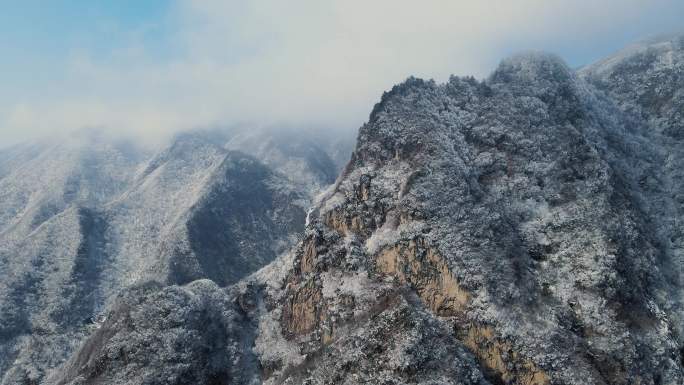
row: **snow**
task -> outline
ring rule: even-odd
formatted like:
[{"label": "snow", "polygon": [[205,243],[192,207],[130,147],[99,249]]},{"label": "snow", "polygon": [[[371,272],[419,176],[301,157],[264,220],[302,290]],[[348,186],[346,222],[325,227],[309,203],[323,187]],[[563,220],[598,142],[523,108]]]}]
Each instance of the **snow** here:
[{"label": "snow", "polygon": [[[51,142],[17,147],[9,151],[0,151],[0,272],[0,323],[9,330],[51,330],[49,335],[9,339],[6,348],[0,345],[0,368],[5,368],[14,361],[14,351],[22,357],[47,354],[54,347],[55,360],[60,361],[79,344],[85,333],[100,326],[100,319],[122,289],[149,280],[168,282],[170,269],[178,262],[192,264],[197,257],[189,239],[188,222],[198,207],[210,204],[231,187],[244,181],[226,179],[227,170],[237,162],[249,173],[252,167],[264,167],[265,196],[273,198],[273,208],[264,211],[264,217],[254,217],[246,223],[236,223],[228,216],[225,220],[231,231],[253,228],[263,232],[263,223],[273,223],[274,231],[257,245],[253,237],[236,240],[243,252],[258,245],[277,253],[290,248],[299,238],[294,234],[313,195],[312,184],[325,185],[325,172],[334,172],[335,166],[313,142],[307,144],[308,150],[321,163],[316,166],[312,159],[283,151],[271,159],[267,146],[256,154],[262,161],[230,150],[224,145],[232,133],[212,136],[196,132],[180,135],[159,152],[153,153],[103,137],[77,135]],[[270,254],[249,256],[239,271],[270,262]],[[74,296],[83,296],[69,315],[65,310],[73,306]],[[40,371],[49,362],[36,358]],[[72,338],[74,344],[60,344],[61,338]],[[266,167],[262,160],[275,166],[282,161],[277,170]],[[173,253],[184,256],[182,260],[171,260]],[[238,261],[247,255],[228,256]],[[19,366],[28,365],[31,359],[25,358]],[[293,143],[305,138],[292,136]],[[301,219],[296,207],[302,208]]]},{"label": "snow", "polygon": [[[654,80],[681,79],[681,49],[675,54],[666,43],[652,43],[646,51],[656,53],[655,57],[629,51],[576,74],[554,55],[526,54],[507,59],[486,81],[452,77],[446,85],[412,78],[385,94],[360,132],[355,161],[335,185],[321,191],[307,215],[307,231],[322,233],[320,263],[303,277],[294,275],[297,247],[224,292],[206,280],[162,291],[176,310],[148,323],[178,320],[198,309],[221,312],[220,318],[242,340],[221,357],[237,366],[249,351],[277,372],[323,379],[331,372],[359,382],[413,375],[431,364],[425,376],[479,380],[480,367],[471,356],[490,352],[466,351],[458,333],[459,327],[491,327],[496,340],[512,347],[502,359],[525,359],[543,369],[556,382],[579,384],[603,381],[601,370],[607,363],[644,377],[646,382],[681,383],[682,290],[681,286],[684,237],[681,225],[684,158],[681,148],[681,83]],[[106,264],[102,298],[137,279],[164,274],[166,252],[175,247],[192,260],[186,225],[189,211],[227,183],[216,175],[229,149],[244,148],[273,165],[274,175],[290,175],[269,184],[271,188],[292,192],[301,183],[316,192],[323,184],[308,175],[310,156],[246,134],[225,145],[203,140],[184,142],[146,164],[119,197],[108,202],[104,213],[111,227],[104,236],[113,259]],[[81,339],[78,329],[63,334],[50,316],[66,304],[57,288],[66,287],[81,243],[79,207],[68,202],[98,202],[108,195],[92,186],[67,195],[64,179],[73,173],[56,168],[57,199],[34,192],[35,182],[1,190],[16,205],[1,215],[12,223],[2,235],[18,244],[27,239],[26,253],[16,260],[0,259],[14,281],[30,283],[26,298],[49,311],[29,315],[30,326],[45,325],[62,338]],[[375,272],[373,256],[385,247],[419,236],[437,252],[470,299],[454,317],[432,313],[419,299],[421,279],[381,280]],[[320,289],[323,298],[313,330],[287,340],[280,318],[301,277],[309,289]],[[342,234],[321,224],[320,216],[332,210],[380,227]],[[0,301],[11,304],[0,320],[24,327],[20,315],[24,296],[11,295],[11,283],[0,283]],[[15,235],[32,227],[32,222],[12,221],[19,212],[40,214],[41,202],[56,203],[58,212],[22,238]],[[41,369],[31,365],[34,354],[52,353],[31,348],[34,336],[14,339],[21,352],[16,361],[37,377]],[[120,343],[161,333],[161,341],[175,341],[177,330],[146,328],[122,335]],[[428,264],[414,270],[428,283],[439,277]],[[359,198],[359,183],[370,181],[370,193]],[[145,308],[133,307],[139,320],[147,322]],[[506,366],[526,367],[527,361],[510,362]],[[294,241],[294,237],[273,242],[281,246]],[[323,332],[333,330],[333,339],[325,342]],[[468,368],[473,377],[460,376]],[[312,201],[310,194],[297,204]]]},{"label": "snow", "polygon": [[299,345],[295,342],[289,341],[284,338],[281,332],[282,328],[279,321],[279,314],[275,312],[271,313],[266,312],[262,305],[261,311],[264,315],[259,318],[258,332],[253,350],[260,358],[261,362],[277,362],[284,367],[297,365],[304,361],[305,357],[299,353]]}]

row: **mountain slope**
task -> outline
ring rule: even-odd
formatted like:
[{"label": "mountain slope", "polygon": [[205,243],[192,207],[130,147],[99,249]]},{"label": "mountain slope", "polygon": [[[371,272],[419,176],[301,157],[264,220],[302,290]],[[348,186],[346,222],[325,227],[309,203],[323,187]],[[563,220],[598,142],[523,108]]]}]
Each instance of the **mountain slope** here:
[{"label": "mountain slope", "polygon": [[[298,155],[291,155],[304,167],[297,178],[292,178],[254,157],[227,149],[226,143],[237,134],[229,131],[182,133],[167,148],[152,156],[105,138],[79,136],[56,144],[14,149],[2,158],[3,169],[7,170],[0,180],[0,272],[0,370],[3,385],[40,381],[49,370],[62,362],[96,326],[104,310],[122,289],[142,282],[155,281],[165,285],[209,278],[223,286],[233,283],[268,263],[294,243],[304,226],[306,212],[315,186],[321,187],[332,182],[324,176],[335,172],[335,165],[329,160],[323,164],[309,163]],[[316,143],[309,141],[301,145],[327,159]],[[288,159],[289,153],[282,152],[282,159]],[[268,133],[263,133],[262,140],[268,140]]]},{"label": "mountain slope", "polygon": [[[137,153],[130,156],[126,143],[113,143],[96,137],[71,137],[57,144],[40,143],[15,150],[15,155],[8,159],[8,171],[0,180],[0,270],[3,274],[0,282],[0,374],[14,365],[55,366],[65,358],[65,352],[78,346],[67,333],[62,333],[63,326],[80,328],[86,318],[93,314],[93,309],[84,315],[83,308],[93,304],[89,285],[79,286],[83,275],[95,275],[101,264],[93,249],[101,246],[102,226],[98,211],[89,208],[103,204],[124,189],[133,176]],[[59,348],[44,346],[41,336],[45,335]],[[81,297],[81,289],[89,295],[85,298]]]},{"label": "mountain slope", "polygon": [[644,136],[648,137],[653,152],[657,153],[657,163],[659,170],[649,171],[642,176],[639,182],[642,187],[646,187],[652,193],[645,199],[656,216],[660,227],[665,233],[665,243],[670,245],[670,250],[678,263],[677,269],[681,270],[684,263],[684,226],[681,220],[684,214],[684,149],[681,144],[684,138],[684,36],[673,36],[644,42],[633,46],[605,60],[583,69],[580,73],[582,77],[614,101],[626,117],[630,125],[642,128]]},{"label": "mountain slope", "polygon": [[[384,95],[359,133],[352,160],[309,215],[304,237],[292,253],[232,287],[200,295],[200,304],[217,295],[233,306],[210,324],[233,332],[221,332],[221,344],[204,345],[205,334],[196,335],[192,321],[171,330],[162,325],[165,312],[150,321],[120,328],[120,319],[153,310],[167,302],[158,300],[181,290],[196,292],[195,286],[160,288],[141,298],[136,292],[123,293],[119,302],[140,304],[130,308],[115,305],[101,328],[49,383],[207,383],[322,384],[327,383],[444,384],[681,384],[684,380],[684,353],[681,270],[679,176],[682,165],[675,148],[679,147],[677,107],[680,87],[675,83],[673,92],[656,91],[658,106],[600,80],[597,75],[631,79],[630,90],[648,86],[659,59],[631,75],[620,68],[632,68],[630,55],[611,60],[611,72],[601,72],[602,63],[574,74],[558,57],[542,54],[525,54],[506,59],[486,81],[454,77],[444,85],[411,78]],[[163,343],[171,337],[205,347],[183,356],[184,367],[169,366],[182,351]],[[681,45],[673,44],[671,58],[678,64],[667,67],[668,76],[682,78]],[[196,304],[197,299],[179,298],[168,310],[172,315]],[[165,354],[135,354],[150,343]],[[229,356],[231,362],[207,369],[207,364]],[[631,107],[642,102],[638,115]]]}]

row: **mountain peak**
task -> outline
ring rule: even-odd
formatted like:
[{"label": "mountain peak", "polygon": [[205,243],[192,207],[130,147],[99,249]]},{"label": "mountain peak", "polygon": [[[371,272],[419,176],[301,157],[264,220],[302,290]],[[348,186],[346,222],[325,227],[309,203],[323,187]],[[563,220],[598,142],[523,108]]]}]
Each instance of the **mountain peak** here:
[{"label": "mountain peak", "polygon": [[518,87],[523,87],[530,90],[558,85],[566,84],[572,81],[574,75],[572,71],[565,63],[562,59],[555,55],[543,52],[532,51],[513,55],[503,60],[489,78],[489,82],[494,84],[501,83],[506,83]]},{"label": "mountain peak", "polygon": [[[63,339],[86,341],[78,351],[60,350],[58,361],[73,357],[54,377],[60,385],[89,383],[338,384],[581,385],[684,384],[684,275],[684,149],[683,145],[684,78],[677,50],[656,47],[626,58],[602,75],[577,74],[554,54],[524,53],[505,59],[487,80],[453,77],[445,84],[411,78],[387,91],[360,130],[352,161],[305,215],[311,172],[332,164],[306,144],[282,146],[272,137],[237,136],[223,145],[188,144],[166,152],[159,166],[104,210],[80,210],[80,219],[70,210],[30,238],[43,249],[0,254],[0,267],[12,267],[11,280],[0,280],[0,293],[9,293],[9,306],[0,307],[1,341],[28,337],[32,344],[9,343],[10,359],[0,354],[0,369],[8,368],[7,383],[32,383],[36,376],[26,357],[49,353]],[[88,329],[56,318],[94,287],[108,293],[121,293],[105,312],[104,321]],[[170,278],[157,285],[131,285],[124,279],[162,270]],[[55,239],[70,240],[72,253],[54,256]],[[42,319],[51,319],[53,333],[31,332]],[[89,305],[71,317],[69,321],[89,314]],[[45,294],[59,278],[68,282]],[[249,274],[275,257],[273,263],[256,274]],[[59,223],[79,221],[67,229]],[[101,257],[114,244],[116,252]],[[91,230],[79,237],[78,227]],[[306,179],[291,170],[305,170]],[[48,313],[40,305],[51,303]]]},{"label": "mountain peak", "polygon": [[664,134],[667,138],[680,140],[684,138],[684,34],[646,40],[632,45],[617,53],[594,64],[581,69],[578,74],[590,84],[612,98],[623,111],[628,115],[630,120],[635,122],[646,121],[650,130]]},{"label": "mountain peak", "polygon": [[649,38],[638,41],[629,45],[623,49],[593,64],[583,67],[579,72],[582,76],[589,77],[605,77],[617,71],[631,66],[643,69],[648,66],[665,66],[682,65],[684,62],[684,33],[664,35]]}]

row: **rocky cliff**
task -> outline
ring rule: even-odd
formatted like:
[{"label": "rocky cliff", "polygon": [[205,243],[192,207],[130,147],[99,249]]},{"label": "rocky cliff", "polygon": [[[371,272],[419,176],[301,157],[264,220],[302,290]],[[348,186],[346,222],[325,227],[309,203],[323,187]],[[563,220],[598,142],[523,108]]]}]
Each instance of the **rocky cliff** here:
[{"label": "rocky cliff", "polygon": [[122,292],[87,341],[46,383],[65,384],[506,384],[529,385],[566,384],[623,384],[676,385],[684,383],[684,347],[682,301],[682,164],[681,150],[684,37],[678,37],[646,43],[579,71],[572,71],[556,56],[535,53],[506,58],[487,80],[453,77],[445,84],[411,78],[384,94],[361,129],[351,161],[309,212],[302,239],[291,252],[234,285],[223,288],[205,279],[182,286],[142,285]]}]

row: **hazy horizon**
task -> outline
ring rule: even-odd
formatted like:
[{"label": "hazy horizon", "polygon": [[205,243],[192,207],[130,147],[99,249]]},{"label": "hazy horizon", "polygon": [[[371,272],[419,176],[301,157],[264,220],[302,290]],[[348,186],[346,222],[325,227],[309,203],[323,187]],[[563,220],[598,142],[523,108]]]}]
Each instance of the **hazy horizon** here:
[{"label": "hazy horizon", "polygon": [[450,75],[485,77],[505,57],[517,51],[537,50],[555,53],[573,67],[592,63],[638,40],[662,34],[681,32],[684,3],[671,0],[641,1],[560,1],[553,3],[535,0],[505,2],[484,1],[477,4],[431,0],[417,4],[406,1],[351,1],[326,3],[301,0],[284,4],[269,0],[244,3],[232,1],[158,0],[140,3],[129,0],[112,3],[103,1],[42,4],[34,0],[6,6],[0,18],[0,47],[7,59],[0,64],[0,77],[4,86],[0,94],[0,148],[43,136],[59,135],[89,127],[146,140],[165,138],[180,130],[249,123],[260,127],[299,126],[356,130],[366,119],[383,92],[410,76],[446,81]]}]

